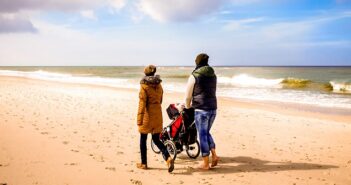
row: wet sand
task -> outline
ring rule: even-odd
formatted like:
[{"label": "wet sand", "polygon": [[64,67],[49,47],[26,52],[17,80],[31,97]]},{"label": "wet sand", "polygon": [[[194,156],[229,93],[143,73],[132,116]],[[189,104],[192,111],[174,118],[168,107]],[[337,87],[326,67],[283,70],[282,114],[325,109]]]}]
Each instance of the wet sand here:
[{"label": "wet sand", "polygon": [[[161,155],[153,153],[149,146],[148,151],[148,160],[149,170],[138,170],[134,164],[139,161],[139,135],[136,124],[136,118],[138,91],[132,90],[73,84],[68,84],[10,77],[0,77],[0,184],[16,185],[31,184],[134,184],[258,184],[263,185],[280,184],[309,184],[313,185],[330,184],[351,184],[351,114],[339,114],[331,109],[330,112],[296,106],[255,102],[246,102],[223,98],[219,98],[219,110],[212,132],[217,145],[217,151],[221,159],[219,166],[206,172],[195,170],[201,159],[191,160],[184,152],[178,155],[173,173],[169,175]],[[183,101],[183,94],[166,92],[164,96],[163,111],[171,103]],[[164,111],[164,126],[170,122]]]}]

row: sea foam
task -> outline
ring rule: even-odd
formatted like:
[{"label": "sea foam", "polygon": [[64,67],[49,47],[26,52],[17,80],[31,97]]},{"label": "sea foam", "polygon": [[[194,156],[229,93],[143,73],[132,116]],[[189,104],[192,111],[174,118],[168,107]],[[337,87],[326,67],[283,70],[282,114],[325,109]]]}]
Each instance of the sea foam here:
[{"label": "sea foam", "polygon": [[331,87],[332,85],[332,89],[334,92],[341,93],[351,93],[351,83],[349,82],[340,82],[330,81]]},{"label": "sea foam", "polygon": [[74,76],[70,74],[58,73],[44,71],[40,70],[36,71],[18,71],[4,70],[0,70],[0,75],[3,76],[21,77],[35,79],[50,81],[53,81],[67,83],[86,84],[95,85],[99,85],[111,87],[130,88],[139,88],[139,86],[138,85],[134,85],[131,83],[129,83],[128,79],[110,78],[105,78],[94,76]]},{"label": "sea foam", "polygon": [[249,87],[274,87],[278,88],[281,87],[280,84],[284,79],[283,78],[275,79],[258,78],[245,74],[240,74],[232,77],[218,77],[218,83],[234,85],[234,86]]},{"label": "sea foam", "polygon": [[[351,97],[347,94],[351,94],[351,85],[350,81],[340,80],[335,80],[328,82],[319,83],[308,79],[290,78],[279,78],[273,79],[263,78],[259,78],[246,74],[235,75],[231,77],[225,76],[220,76],[220,73],[218,76],[218,82],[217,95],[227,97],[242,99],[269,101],[296,103],[314,105],[325,107],[331,107],[351,109]],[[97,85],[111,87],[138,89],[140,77],[136,76],[131,78],[125,78],[121,77],[115,78],[94,76],[93,74],[86,74],[80,73],[79,75],[66,73],[49,72],[41,70],[35,71],[22,71],[0,70],[0,76],[9,76],[29,78],[43,80],[68,83],[85,84]],[[168,78],[164,78],[162,84],[166,92],[177,92],[184,93],[186,88],[186,81],[188,80],[172,76],[172,79]]]}]

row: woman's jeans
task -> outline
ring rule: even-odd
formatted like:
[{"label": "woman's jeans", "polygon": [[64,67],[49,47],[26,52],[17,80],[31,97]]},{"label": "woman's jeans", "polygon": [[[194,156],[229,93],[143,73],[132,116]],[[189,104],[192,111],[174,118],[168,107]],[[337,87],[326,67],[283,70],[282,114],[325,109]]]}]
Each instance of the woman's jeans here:
[{"label": "woman's jeans", "polygon": [[195,112],[195,123],[200,141],[200,150],[201,148],[202,157],[205,157],[210,155],[210,151],[211,149],[215,149],[215,144],[213,139],[210,133],[210,130],[215,119],[216,115],[216,110],[200,110],[196,109]]},{"label": "woman's jeans", "polygon": [[[146,146],[147,136],[149,134],[142,134],[141,132],[140,137],[140,148],[141,158],[142,164],[147,164],[147,144]],[[166,148],[163,143],[159,140],[160,133],[155,133],[157,134],[152,134],[152,139],[154,143],[160,150],[165,161],[166,160],[170,157],[170,156]]]}]

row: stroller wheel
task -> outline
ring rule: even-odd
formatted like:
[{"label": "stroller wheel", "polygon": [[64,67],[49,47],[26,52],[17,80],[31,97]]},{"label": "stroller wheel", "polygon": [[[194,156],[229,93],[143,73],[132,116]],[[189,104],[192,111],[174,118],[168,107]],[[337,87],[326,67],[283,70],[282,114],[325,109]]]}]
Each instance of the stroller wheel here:
[{"label": "stroller wheel", "polygon": [[173,141],[168,140],[164,142],[165,147],[166,145],[167,150],[174,161],[176,158],[177,154],[177,150],[176,146]]},{"label": "stroller wheel", "polygon": [[200,152],[200,146],[198,141],[196,139],[196,142],[190,145],[188,145],[186,152],[189,157],[193,159],[195,159],[199,156]]},{"label": "stroller wheel", "polygon": [[161,152],[157,146],[155,144],[151,138],[151,147],[153,151],[157,154],[159,154]]}]

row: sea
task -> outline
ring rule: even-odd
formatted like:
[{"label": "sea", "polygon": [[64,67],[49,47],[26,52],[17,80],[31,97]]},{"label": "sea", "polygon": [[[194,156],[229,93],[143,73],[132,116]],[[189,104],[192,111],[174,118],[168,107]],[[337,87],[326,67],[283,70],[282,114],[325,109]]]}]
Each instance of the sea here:
[{"label": "sea", "polygon": [[[351,115],[351,67],[230,67],[227,66],[223,67],[214,67],[217,77],[217,96],[231,98],[246,101],[257,101],[300,104],[321,107],[342,109],[348,111]],[[143,67],[114,67],[108,66],[104,67],[87,66],[83,67],[0,67],[0,76],[11,76],[69,83],[98,85],[112,87],[122,88],[139,89],[139,84],[140,80],[143,76]],[[157,74],[161,76],[163,87],[166,92],[185,92],[186,84],[189,76],[195,67],[164,67],[162,66],[157,68]]]}]

